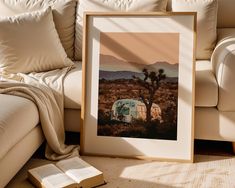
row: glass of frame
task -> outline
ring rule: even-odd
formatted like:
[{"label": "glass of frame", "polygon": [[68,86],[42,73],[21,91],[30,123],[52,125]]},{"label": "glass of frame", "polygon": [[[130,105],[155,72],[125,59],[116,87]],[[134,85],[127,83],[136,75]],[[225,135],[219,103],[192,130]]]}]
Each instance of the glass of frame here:
[{"label": "glass of frame", "polygon": [[132,158],[149,158],[167,160],[193,162],[194,122],[194,94],[195,60],[196,13],[94,13],[85,13],[83,51],[83,94],[81,136],[81,153],[87,155],[114,156]]}]

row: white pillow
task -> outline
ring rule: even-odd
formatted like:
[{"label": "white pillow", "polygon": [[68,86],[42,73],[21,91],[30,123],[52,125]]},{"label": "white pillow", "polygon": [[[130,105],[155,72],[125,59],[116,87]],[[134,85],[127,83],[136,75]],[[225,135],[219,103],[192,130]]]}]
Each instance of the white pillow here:
[{"label": "white pillow", "polygon": [[82,58],[82,39],[83,15],[85,11],[107,12],[110,11],[121,11],[125,12],[134,11],[144,12],[157,11],[166,11],[167,0],[79,0],[79,4],[77,7],[76,29],[75,42],[75,59],[77,60],[81,60]]},{"label": "white pillow", "polygon": [[179,12],[183,11],[190,12],[197,12],[197,41],[196,58],[199,59],[210,59],[212,53],[215,46],[217,35],[216,31],[217,25],[217,18],[218,0],[171,0],[171,8],[173,12]]},{"label": "white pillow", "polygon": [[69,58],[73,59],[74,57],[74,45],[75,29],[76,1],[78,0],[0,0],[0,16],[12,16],[29,12],[39,11],[45,9],[49,6],[51,6],[52,10],[53,18],[55,25],[57,31],[62,44]]},{"label": "white pillow", "polygon": [[52,12],[50,7],[44,10],[30,13],[21,14],[17,16],[7,17],[0,17],[0,73],[19,73],[40,72],[60,68],[67,66],[73,65],[73,63],[67,56],[61,43],[54,25]]}]

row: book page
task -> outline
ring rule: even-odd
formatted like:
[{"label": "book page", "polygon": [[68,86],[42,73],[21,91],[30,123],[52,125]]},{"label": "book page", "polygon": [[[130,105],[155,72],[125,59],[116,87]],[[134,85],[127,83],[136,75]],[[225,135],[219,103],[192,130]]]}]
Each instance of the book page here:
[{"label": "book page", "polygon": [[84,161],[80,158],[76,157],[73,158],[68,159],[58,162],[56,165],[70,177],[74,180],[79,183],[83,180],[100,175],[103,173]]},{"label": "book page", "polygon": [[72,184],[76,184],[76,182],[72,179],[69,177],[53,164],[47,164],[49,165],[44,165],[30,170],[28,171],[34,178],[34,180],[39,181],[36,183],[39,183],[45,187],[48,188],[55,188],[65,187]]}]

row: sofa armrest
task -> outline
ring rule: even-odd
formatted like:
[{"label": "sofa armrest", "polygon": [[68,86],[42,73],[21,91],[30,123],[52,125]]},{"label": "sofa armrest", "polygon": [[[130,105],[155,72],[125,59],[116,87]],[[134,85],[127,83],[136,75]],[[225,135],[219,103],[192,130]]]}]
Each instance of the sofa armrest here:
[{"label": "sofa armrest", "polygon": [[221,111],[235,111],[235,29],[223,29],[218,32],[218,37],[219,41],[216,46],[211,58],[212,65],[218,84],[219,88],[218,103],[217,108]]}]

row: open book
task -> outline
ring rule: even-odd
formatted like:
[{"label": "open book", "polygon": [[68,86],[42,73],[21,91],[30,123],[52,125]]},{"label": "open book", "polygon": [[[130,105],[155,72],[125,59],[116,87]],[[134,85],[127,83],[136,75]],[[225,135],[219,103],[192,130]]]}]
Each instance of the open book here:
[{"label": "open book", "polygon": [[104,180],[103,173],[87,163],[80,158],[76,157],[73,157],[73,158],[62,160],[58,162],[54,165],[55,164],[49,164],[28,170],[28,177],[31,182],[37,187],[46,188],[63,188],[61,187],[70,188],[88,188],[98,186],[104,184]]}]

